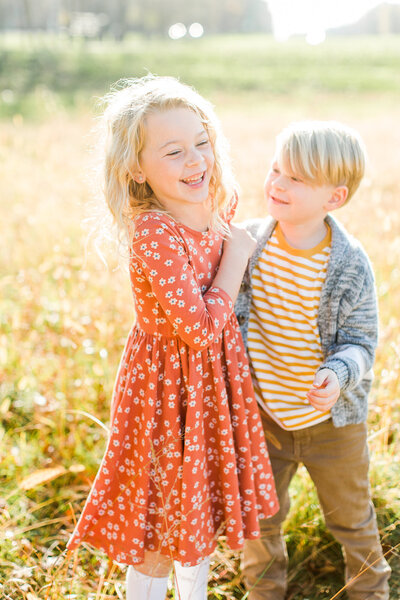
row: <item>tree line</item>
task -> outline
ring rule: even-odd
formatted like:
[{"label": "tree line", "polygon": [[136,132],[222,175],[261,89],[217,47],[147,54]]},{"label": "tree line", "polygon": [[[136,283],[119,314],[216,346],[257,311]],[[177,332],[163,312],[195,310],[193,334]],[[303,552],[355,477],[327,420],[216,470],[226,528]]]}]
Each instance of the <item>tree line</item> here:
[{"label": "tree line", "polygon": [[272,32],[271,19],[266,0],[0,0],[0,30],[12,30],[33,31],[38,30],[101,38],[107,36],[122,40],[128,33],[137,32],[149,36],[167,34],[171,25],[179,21],[187,26],[193,23],[200,23],[206,33],[259,32]]}]

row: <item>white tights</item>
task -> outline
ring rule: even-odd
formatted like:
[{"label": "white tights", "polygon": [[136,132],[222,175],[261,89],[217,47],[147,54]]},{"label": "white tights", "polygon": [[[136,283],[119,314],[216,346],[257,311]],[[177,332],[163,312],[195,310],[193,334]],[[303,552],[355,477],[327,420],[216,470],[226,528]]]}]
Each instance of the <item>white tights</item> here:
[{"label": "white tights", "polygon": [[207,586],[209,566],[210,559],[207,557],[198,565],[191,567],[184,567],[177,561],[174,562],[175,582],[176,598],[179,600],[207,600]]},{"label": "white tights", "polygon": [[132,567],[134,566],[129,566],[127,571],[126,582],[126,600],[164,600],[167,591],[168,577],[153,577],[143,574]]},{"label": "white tights", "polygon": [[[207,596],[207,585],[209,565],[209,559],[208,557],[199,564],[193,567],[184,567],[177,561],[174,562],[174,579],[176,590],[176,596],[177,600],[206,600]],[[132,565],[128,567],[126,582],[127,584],[126,600],[164,600],[167,590],[167,586],[169,577],[154,577],[143,574],[135,569]]]}]

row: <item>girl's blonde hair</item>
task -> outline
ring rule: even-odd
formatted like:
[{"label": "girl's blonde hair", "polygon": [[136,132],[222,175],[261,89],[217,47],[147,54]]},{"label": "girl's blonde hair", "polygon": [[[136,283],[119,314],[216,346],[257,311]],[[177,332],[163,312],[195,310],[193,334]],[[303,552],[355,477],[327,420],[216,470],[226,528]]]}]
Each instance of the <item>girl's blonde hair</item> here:
[{"label": "girl's blonde hair", "polygon": [[154,112],[183,107],[193,111],[200,119],[209,137],[215,158],[213,171],[210,182],[210,190],[212,209],[210,227],[223,232],[227,231],[222,217],[228,209],[233,196],[234,186],[226,140],[222,134],[218,120],[210,103],[203,98],[192,88],[171,77],[159,77],[150,74],[142,78],[119,80],[104,99],[107,105],[103,115],[105,128],[105,149],[103,174],[105,198],[117,226],[120,239],[128,241],[133,231],[133,220],[137,215],[152,210],[165,211],[147,182],[139,183],[134,180],[133,174],[139,166],[140,154],[144,147],[146,131],[145,121],[147,116]]},{"label": "girl's blonde hair", "polygon": [[301,121],[292,123],[277,136],[276,160],[289,175],[303,179],[313,185],[332,185],[336,186],[345,185],[348,189],[347,202],[357,189],[363,177],[365,171],[366,153],[363,141],[357,132],[341,123],[334,121]]}]

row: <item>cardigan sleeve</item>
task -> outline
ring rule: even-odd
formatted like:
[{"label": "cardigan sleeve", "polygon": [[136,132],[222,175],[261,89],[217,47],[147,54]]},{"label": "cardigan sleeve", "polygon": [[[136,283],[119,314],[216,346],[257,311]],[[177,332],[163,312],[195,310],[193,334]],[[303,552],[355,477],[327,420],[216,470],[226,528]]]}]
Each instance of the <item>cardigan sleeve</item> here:
[{"label": "cardigan sleeve", "polygon": [[350,278],[340,300],[340,312],[342,316],[338,321],[338,325],[334,341],[329,348],[328,355],[320,368],[329,368],[335,372],[339,380],[341,391],[353,389],[369,374],[373,365],[378,338],[378,311],[374,277],[371,267],[367,258],[363,256],[362,263],[359,255],[353,258],[360,260],[364,270],[361,282],[358,286]]}]

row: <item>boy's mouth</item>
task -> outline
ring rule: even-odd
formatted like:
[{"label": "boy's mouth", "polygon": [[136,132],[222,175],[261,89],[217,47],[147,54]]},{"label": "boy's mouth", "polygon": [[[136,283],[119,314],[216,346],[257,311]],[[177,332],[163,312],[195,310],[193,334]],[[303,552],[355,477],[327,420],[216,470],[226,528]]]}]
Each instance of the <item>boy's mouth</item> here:
[{"label": "boy's mouth", "polygon": [[203,173],[193,175],[193,176],[188,177],[181,180],[182,182],[191,187],[194,187],[201,184],[204,180],[205,179],[206,171],[201,172]]},{"label": "boy's mouth", "polygon": [[287,205],[290,203],[277,197],[272,195],[270,195],[270,199],[274,202],[278,204]]}]

